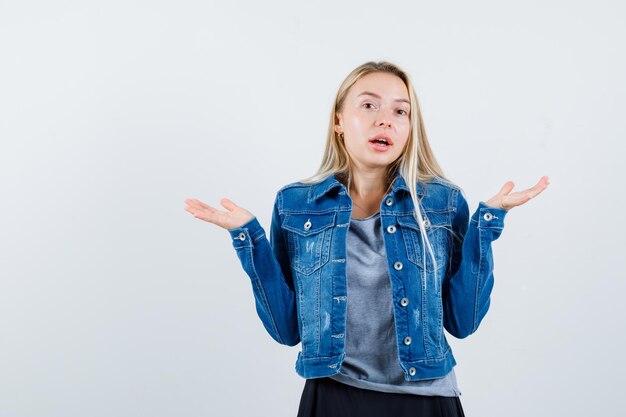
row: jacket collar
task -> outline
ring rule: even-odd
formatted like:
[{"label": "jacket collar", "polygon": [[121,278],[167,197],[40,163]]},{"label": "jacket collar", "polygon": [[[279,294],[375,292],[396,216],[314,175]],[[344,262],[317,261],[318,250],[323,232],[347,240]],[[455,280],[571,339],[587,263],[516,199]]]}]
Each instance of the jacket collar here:
[{"label": "jacket collar", "polygon": [[[337,178],[337,174],[329,175],[329,176],[326,179],[319,183],[313,184],[309,192],[309,196],[308,200],[311,201],[315,200],[326,194],[335,188],[346,188]],[[392,190],[395,195],[400,189],[405,190],[408,194],[409,189],[402,177],[397,173],[392,185]],[[422,196],[423,194],[423,187],[422,183],[418,181],[416,187],[417,195]]]}]

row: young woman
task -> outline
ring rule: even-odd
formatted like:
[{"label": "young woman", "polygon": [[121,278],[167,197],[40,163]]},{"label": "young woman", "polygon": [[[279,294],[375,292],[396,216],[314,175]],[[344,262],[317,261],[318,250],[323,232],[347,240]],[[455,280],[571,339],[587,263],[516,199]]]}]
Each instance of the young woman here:
[{"label": "young woman", "polygon": [[257,312],[269,334],[280,343],[292,346],[301,343],[295,370],[306,379],[298,413],[299,417],[438,416],[464,416],[454,371],[455,360],[443,330],[460,339],[474,333],[488,310],[494,281],[491,243],[501,234],[507,212],[541,193],[549,183],[544,175],[534,187],[513,193],[514,183],[508,181],[495,196],[480,204],[470,219],[468,205],[460,187],[446,179],[431,150],[423,124],[417,97],[406,73],[389,62],[368,62],[353,70],[340,86],[333,106],[322,164],[315,176],[283,186],[276,194],[269,239],[253,214],[224,197],[220,202],[228,211],[221,211],[194,199],[186,199],[186,209],[196,217],[228,229],[241,264],[252,282]]}]

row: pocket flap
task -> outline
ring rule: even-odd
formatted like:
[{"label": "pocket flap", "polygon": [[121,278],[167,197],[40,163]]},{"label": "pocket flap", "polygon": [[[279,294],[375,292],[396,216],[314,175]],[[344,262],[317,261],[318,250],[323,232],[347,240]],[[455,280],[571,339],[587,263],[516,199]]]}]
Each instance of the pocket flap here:
[{"label": "pocket flap", "polygon": [[[425,227],[427,231],[436,228],[442,227],[446,228],[450,226],[450,212],[424,212],[422,213],[424,221],[429,220]],[[397,220],[400,225],[406,227],[413,229],[419,232],[420,230],[419,226],[416,220],[413,215],[407,215],[405,216],[398,216]]]},{"label": "pocket flap", "polygon": [[286,214],[282,224],[282,228],[300,235],[305,236],[313,235],[333,226],[335,222],[336,215],[335,211],[330,213],[322,214]]}]

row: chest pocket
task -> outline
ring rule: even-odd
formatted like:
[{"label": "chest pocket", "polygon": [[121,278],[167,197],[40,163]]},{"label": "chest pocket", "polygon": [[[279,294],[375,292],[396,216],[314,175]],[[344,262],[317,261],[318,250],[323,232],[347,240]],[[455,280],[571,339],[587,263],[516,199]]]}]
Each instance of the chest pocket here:
[{"label": "chest pocket", "polygon": [[335,224],[336,212],[323,214],[286,214],[282,226],[286,233],[288,244],[292,269],[302,274],[309,275],[316,271],[328,262],[330,253],[330,246],[332,230]]},{"label": "chest pocket", "polygon": [[[426,211],[421,213],[425,222],[425,228],[437,262],[437,271],[446,266],[448,261],[451,241],[451,225],[450,212],[430,212]],[[427,273],[436,271],[427,247],[425,249],[425,253],[426,259],[424,259],[424,250],[421,237],[421,231],[417,222],[413,215],[399,216],[398,221],[401,227],[406,249],[408,259],[422,269],[426,266]]]}]

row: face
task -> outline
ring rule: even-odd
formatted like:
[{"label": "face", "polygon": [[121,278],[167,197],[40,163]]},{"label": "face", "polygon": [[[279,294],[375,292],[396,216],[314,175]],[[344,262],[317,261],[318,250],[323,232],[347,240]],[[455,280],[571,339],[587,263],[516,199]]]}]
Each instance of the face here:
[{"label": "face", "polygon": [[[338,124],[334,128],[339,133],[344,133],[344,142],[351,159],[357,168],[372,169],[383,168],[394,162],[402,153],[410,132],[410,107],[408,91],[403,81],[394,74],[379,72],[369,74],[358,80],[350,89],[345,99],[342,111],[337,113]],[[386,145],[377,139],[383,135],[387,141]]]}]

